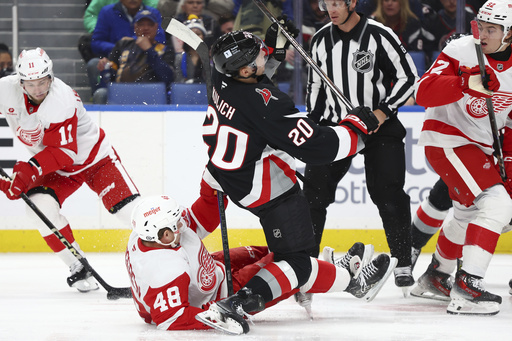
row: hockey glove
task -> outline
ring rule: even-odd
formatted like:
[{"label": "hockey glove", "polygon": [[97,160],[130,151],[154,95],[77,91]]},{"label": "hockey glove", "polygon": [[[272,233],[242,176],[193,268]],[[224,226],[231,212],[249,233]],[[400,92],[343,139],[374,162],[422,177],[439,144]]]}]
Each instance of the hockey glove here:
[{"label": "hockey glove", "polygon": [[366,135],[370,132],[376,130],[379,126],[379,122],[377,118],[369,107],[359,106],[349,111],[347,115],[339,124],[347,126],[359,134]]},{"label": "hockey glove", "polygon": [[0,190],[6,194],[7,198],[11,200],[16,200],[20,198],[12,196],[9,190],[12,184],[12,183],[11,179],[0,176]]},{"label": "hockey glove", "polygon": [[[286,49],[290,46],[290,41],[281,33],[281,29],[277,23],[273,23],[266,31],[265,39],[265,43],[269,49],[270,53],[270,56],[280,62],[284,60],[286,56]],[[299,31],[291,20],[288,20],[286,14],[277,18],[282,27],[294,38],[298,37]]]},{"label": "hockey glove", "polygon": [[[38,167],[31,163],[20,161],[15,164],[13,168],[13,178],[12,183],[8,191],[12,197],[19,198],[21,193],[25,193],[30,186],[34,183],[41,174]],[[12,200],[14,198],[9,198]]]},{"label": "hockey glove", "polygon": [[478,66],[470,68],[463,65],[460,69],[461,84],[462,92],[466,93],[471,96],[478,97],[491,98],[494,90],[495,91],[499,90],[500,84],[493,69],[486,65],[486,76],[483,82],[480,74],[480,70]]}]

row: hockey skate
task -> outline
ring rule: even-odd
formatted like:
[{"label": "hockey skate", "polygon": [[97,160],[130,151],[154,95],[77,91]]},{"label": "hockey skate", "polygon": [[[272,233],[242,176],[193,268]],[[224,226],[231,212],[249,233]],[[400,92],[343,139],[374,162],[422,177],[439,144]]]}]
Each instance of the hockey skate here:
[{"label": "hockey skate", "polygon": [[416,297],[432,299],[444,301],[449,301],[454,280],[451,275],[435,270],[440,266],[438,261],[433,254],[432,260],[426,271],[418,280],[417,286],[412,290],[410,294]]},{"label": "hockey skate", "polygon": [[357,298],[363,298],[368,302],[373,300],[395,268],[398,261],[393,257],[390,258],[387,254],[381,254],[374,259],[367,265],[364,267],[358,277],[352,278],[349,284],[345,290]]},{"label": "hockey skate", "polygon": [[510,287],[509,292],[512,296],[512,278],[509,282],[509,289]]},{"label": "hockey skate", "polygon": [[295,300],[301,307],[305,308],[306,311],[311,320],[312,319],[313,319],[311,307],[312,302],[313,298],[313,294],[311,293],[304,293],[299,291],[294,294],[294,298]]},{"label": "hockey skate", "polygon": [[67,284],[71,287],[75,288],[81,292],[86,292],[99,289],[98,285],[91,273],[86,269],[80,261],[76,261],[75,263],[70,266],[70,270],[71,274],[67,279]]},{"label": "hockey skate", "polygon": [[496,315],[500,310],[499,306],[502,302],[502,298],[485,290],[483,286],[483,280],[481,277],[469,274],[463,270],[457,271],[455,282],[450,294],[451,300],[446,313],[460,315]]},{"label": "hockey skate", "polygon": [[369,263],[374,252],[374,246],[370,244],[366,245],[360,242],[356,242],[348,251],[345,255],[339,258],[335,259],[334,256],[334,249],[329,247],[324,247],[323,252],[323,259],[328,262],[340,268],[344,268],[351,273],[352,277],[357,277],[361,271],[363,267]]},{"label": "hockey skate", "polygon": [[209,310],[196,315],[196,319],[211,327],[229,334],[236,335],[248,333],[250,329],[248,324],[245,319],[250,317],[247,313],[262,311],[265,307],[265,303],[262,297],[256,294],[252,294],[251,289],[243,288],[235,294],[229,297],[217,302],[210,306]]}]

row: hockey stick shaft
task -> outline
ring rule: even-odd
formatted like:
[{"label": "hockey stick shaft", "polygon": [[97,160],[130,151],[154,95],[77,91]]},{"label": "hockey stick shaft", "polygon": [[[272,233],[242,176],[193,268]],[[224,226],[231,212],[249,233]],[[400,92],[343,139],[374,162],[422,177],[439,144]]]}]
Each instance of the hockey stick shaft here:
[{"label": "hockey stick shaft", "polygon": [[229,243],[228,239],[226,218],[225,214],[224,197],[224,193],[221,191],[217,191],[218,206],[219,210],[220,222],[221,233],[223,252],[226,274],[226,280],[228,292],[228,296],[232,296],[234,292],[233,287],[231,265],[229,250]]},{"label": "hockey stick shaft", "polygon": [[[128,298],[132,297],[130,288],[116,288],[109,285],[102,278],[92,267],[89,263],[67,239],[62,234],[45,215],[24,192],[19,195],[24,201],[45,224],[66,248],[72,253],[103,287],[108,293],[107,297],[110,299],[116,299],[122,297]],[[3,177],[11,179],[10,177],[1,166],[0,168],[0,173]]]},{"label": "hockey stick shaft", "polygon": [[167,27],[165,31],[174,36],[182,41],[193,49],[197,52],[200,58],[205,74],[205,78],[207,93],[208,101],[212,96],[212,92],[213,86],[211,80],[211,71],[209,53],[208,47],[204,41],[185,25],[176,19],[172,18]]},{"label": "hockey stick shaft", "polygon": [[[501,177],[504,182],[507,178],[500,139],[496,121],[496,116],[493,107],[492,98],[487,98],[485,99],[487,107],[489,119],[492,132],[495,151],[495,156],[497,160]],[[472,34],[474,39],[476,51],[481,77],[483,82],[486,76],[484,57],[479,36],[478,24],[475,20],[471,21],[471,26]]]},{"label": "hockey stick shaft", "polygon": [[293,36],[291,36],[261,0],[252,0],[258,7],[268,18],[272,23],[276,23],[280,28],[280,31],[299,53],[302,57],[311,67],[322,79],[339,99],[341,100],[348,110],[350,110],[354,108],[353,104],[345,97],[341,91],[325,73],[318,65],[308,54],[300,44],[296,40]]}]

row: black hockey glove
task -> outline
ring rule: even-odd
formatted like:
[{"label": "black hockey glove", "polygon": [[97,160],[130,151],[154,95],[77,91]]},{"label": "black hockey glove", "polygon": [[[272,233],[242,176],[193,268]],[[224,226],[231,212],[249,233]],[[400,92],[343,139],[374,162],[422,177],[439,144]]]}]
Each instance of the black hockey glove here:
[{"label": "black hockey glove", "polygon": [[358,106],[348,112],[347,116],[338,124],[347,126],[359,134],[366,135],[370,132],[376,130],[379,126],[379,122],[377,118],[369,107],[362,106]]},{"label": "black hockey glove", "polygon": [[[281,62],[285,59],[286,53],[286,49],[290,46],[290,41],[281,33],[281,29],[277,23],[273,23],[266,31],[265,39],[265,43],[269,48],[270,52],[270,56]],[[291,20],[288,20],[286,14],[277,18],[282,27],[294,38],[298,37],[299,31]]]}]

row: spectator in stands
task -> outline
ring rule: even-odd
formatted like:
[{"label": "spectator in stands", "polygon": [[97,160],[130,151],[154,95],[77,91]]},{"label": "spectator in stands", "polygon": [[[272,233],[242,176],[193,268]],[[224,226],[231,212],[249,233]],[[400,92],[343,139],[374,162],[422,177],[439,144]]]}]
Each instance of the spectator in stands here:
[{"label": "spectator in stands", "polygon": [[409,0],[378,0],[376,10],[373,17],[376,20],[391,28],[398,37],[407,51],[422,51],[424,42],[422,25],[419,19],[411,10],[409,6]]},{"label": "spectator in stands", "polygon": [[234,0],[210,0],[206,2],[205,13],[211,16],[218,21],[222,17],[231,16],[233,11],[234,5]]},{"label": "spectator in stands", "polygon": [[13,62],[11,53],[9,51],[8,46],[2,43],[0,43],[0,78],[10,75],[14,72],[13,67]]},{"label": "spectator in stands", "polygon": [[[202,64],[198,53],[188,45],[184,43],[182,53],[176,54],[176,58],[174,63],[175,77],[175,82],[186,83],[204,83],[205,79],[205,76]],[[201,19],[192,19],[186,21],[184,24],[193,31],[203,40],[206,34],[206,32]]]},{"label": "spectator in stands", "polygon": [[[92,0],[87,6],[85,12],[83,20],[84,20],[84,27],[87,33],[83,35],[79,38],[78,47],[79,50],[83,59],[87,63],[91,59],[98,56],[92,52],[91,44],[92,32],[94,31],[100,10],[107,5],[113,4],[119,1],[117,0]],[[156,8],[159,0],[143,0],[143,3],[148,6]]]},{"label": "spectator in stands", "polygon": [[227,32],[232,32],[234,28],[234,23],[235,19],[233,15],[229,13],[225,15],[220,17],[219,17],[218,21],[220,30],[222,34],[229,33]]},{"label": "spectator in stands", "polygon": [[[271,23],[270,21],[262,12],[252,0],[233,0],[234,4],[233,14],[235,15],[235,19],[234,30],[241,30],[248,31],[256,35],[262,39],[264,39],[265,32]],[[285,14],[287,18],[293,21],[293,1],[289,0],[268,0],[264,2],[267,7],[276,17]]]},{"label": "spectator in stands", "polygon": [[197,18],[201,19],[206,30],[206,35],[204,40],[207,45],[211,46],[214,41],[221,35],[220,29],[217,21],[212,17],[204,13],[205,5],[205,0],[181,0],[178,6],[178,11],[176,17],[176,19],[182,22],[189,20],[191,15],[197,16]]},{"label": "spectator in stands", "polygon": [[133,82],[137,83],[148,82],[165,82],[168,87],[173,80],[173,66],[174,53],[167,49],[166,45],[156,41],[157,32],[159,27],[159,19],[158,14],[148,9],[144,9],[136,14],[134,20],[134,28],[136,35],[136,39],[132,38],[123,38],[118,41],[110,53],[108,58],[103,58],[97,63],[97,68],[101,74],[102,80],[102,87],[95,91],[93,98],[94,104],[106,104],[108,95],[108,90],[107,85],[111,82]]},{"label": "spectator in stands", "polygon": [[118,2],[106,6],[101,9],[99,14],[97,23],[93,33],[91,42],[92,50],[98,57],[90,60],[87,65],[87,70],[92,92],[93,93],[99,88],[98,58],[108,57],[112,49],[117,42],[124,38],[134,38],[133,18],[140,10],[148,10],[155,14],[158,22],[158,29],[156,37],[156,41],[165,44],[165,35],[161,25],[161,16],[157,9],[143,4],[141,0],[119,0]]},{"label": "spectator in stands", "polygon": [[[359,0],[356,6],[356,11],[364,14],[368,16],[372,16],[374,14],[377,7],[378,0]],[[421,20],[423,17],[423,2],[426,0],[409,0],[409,6],[412,12]],[[431,0],[436,2],[440,0]]]},{"label": "spectator in stands", "polygon": [[[426,5],[424,8],[423,26],[426,31],[425,36],[425,46],[424,50],[430,55],[436,51],[441,51],[445,44],[447,39],[456,32],[456,22],[457,0],[440,0],[442,5],[442,9],[436,12]],[[474,19],[475,15],[470,6],[466,6],[466,16],[465,32],[457,32],[460,33],[471,33],[471,26],[470,22]]]}]

